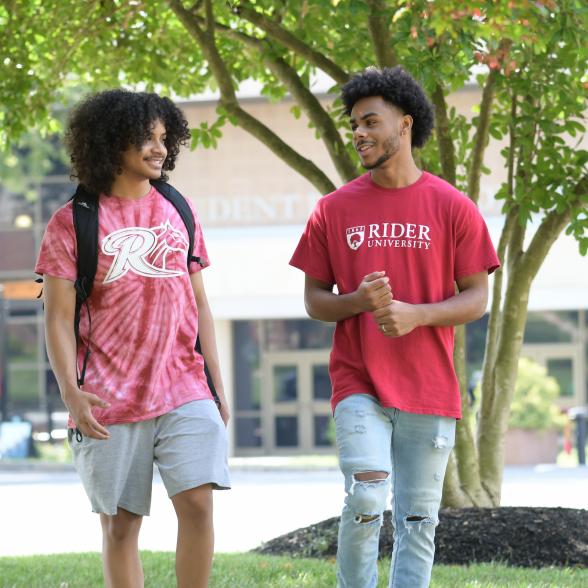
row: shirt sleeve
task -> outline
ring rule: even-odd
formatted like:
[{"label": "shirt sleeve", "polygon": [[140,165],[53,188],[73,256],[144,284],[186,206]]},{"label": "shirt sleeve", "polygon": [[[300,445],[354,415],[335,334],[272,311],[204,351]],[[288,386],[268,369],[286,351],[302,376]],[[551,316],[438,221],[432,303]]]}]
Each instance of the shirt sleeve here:
[{"label": "shirt sleeve", "polygon": [[199,261],[191,261],[189,265],[189,273],[192,274],[196,273],[209,266],[210,262],[206,247],[201,224],[198,216],[192,202],[188,198],[187,200],[193,213],[195,229],[194,230],[194,247],[192,253],[193,257],[199,258]]},{"label": "shirt sleeve", "polygon": [[476,205],[464,195],[459,212],[456,217],[456,242],[454,272],[454,280],[483,271],[491,273],[501,266],[485,222]]},{"label": "shirt sleeve", "polygon": [[35,268],[35,273],[42,275],[47,275],[76,282],[77,274],[77,258],[75,232],[71,207],[68,205],[58,210],[50,220],[45,230]]},{"label": "shirt sleeve", "polygon": [[327,229],[325,220],[324,199],[320,199],[315,207],[306,225],[305,229],[290,261],[291,265],[301,270],[306,274],[316,279],[329,284],[335,284],[334,273],[332,267],[328,248]]}]

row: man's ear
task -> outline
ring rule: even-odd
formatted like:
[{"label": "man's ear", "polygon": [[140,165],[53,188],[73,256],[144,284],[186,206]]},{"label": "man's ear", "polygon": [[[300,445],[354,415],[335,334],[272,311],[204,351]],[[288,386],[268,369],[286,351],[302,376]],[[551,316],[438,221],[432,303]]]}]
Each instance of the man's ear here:
[{"label": "man's ear", "polygon": [[405,115],[402,117],[401,128],[401,135],[405,135],[412,129],[413,121],[412,117],[409,115]]}]

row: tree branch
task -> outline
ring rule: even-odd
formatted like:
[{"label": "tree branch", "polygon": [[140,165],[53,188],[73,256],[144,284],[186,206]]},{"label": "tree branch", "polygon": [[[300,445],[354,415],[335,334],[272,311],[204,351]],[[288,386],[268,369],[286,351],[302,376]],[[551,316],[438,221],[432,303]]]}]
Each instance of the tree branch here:
[{"label": "tree branch", "polygon": [[563,212],[558,212],[555,209],[549,212],[543,219],[539,227],[535,233],[526,251],[521,257],[519,265],[523,267],[530,280],[534,279],[551,247],[571,219],[573,207],[580,204],[583,197],[588,194],[588,174],[578,182],[573,192],[576,197]]},{"label": "tree branch", "polygon": [[502,315],[501,311],[503,279],[505,272],[504,262],[507,246],[510,241],[513,228],[518,221],[518,210],[512,206],[507,214],[497,249],[497,254],[502,266],[495,271],[494,276],[492,301],[487,330],[486,343],[483,364],[483,371],[481,383],[481,414],[490,414],[493,410],[495,398],[494,377],[497,352],[500,342],[500,335],[502,331]]},{"label": "tree branch", "polygon": [[349,80],[349,74],[339,67],[338,65],[321,53],[315,50],[279,24],[256,10],[250,3],[245,0],[233,7],[233,12],[247,20],[258,27],[265,32],[272,38],[326,73],[337,83],[341,85]]},{"label": "tree branch", "polygon": [[512,228],[508,245],[507,260],[507,267],[509,272],[511,272],[523,253],[523,247],[526,231],[526,223],[522,224],[517,212],[517,218]]},{"label": "tree branch", "polygon": [[368,19],[368,27],[371,37],[377,61],[379,67],[395,67],[398,63],[396,55],[392,45],[390,30],[388,24],[391,20],[385,17],[385,13],[388,3],[384,0],[370,0],[366,3],[370,6],[370,13]]},{"label": "tree branch", "polygon": [[484,362],[484,366],[493,371],[496,350],[498,342],[500,315],[500,310],[502,299],[502,287],[504,275],[504,262],[507,246],[510,241],[512,231],[518,220],[518,209],[514,206],[507,214],[497,249],[497,254],[502,266],[495,271],[494,276],[492,302],[490,311]]},{"label": "tree branch", "polygon": [[212,4],[212,0],[205,0],[206,29],[209,36],[214,40],[214,33],[215,23]]},{"label": "tree branch", "polygon": [[447,106],[442,86],[437,84],[432,95],[433,103],[435,107],[436,129],[436,136],[439,148],[443,178],[454,186],[456,179],[456,167],[455,148],[451,137],[449,121],[447,111]]},{"label": "tree branch", "polygon": [[290,166],[294,170],[313,184],[320,194],[326,194],[334,191],[336,187],[326,175],[312,161],[305,158],[295,151],[270,130],[251,115],[237,105],[224,105],[228,113],[235,116],[240,127],[242,128],[268,147],[272,152]]},{"label": "tree branch", "polygon": [[[315,186],[320,193],[324,194],[334,190],[335,186],[318,166],[311,161],[303,157],[266,126],[254,117],[242,109],[238,102],[230,73],[218,50],[213,33],[200,27],[197,21],[183,6],[181,0],[168,0],[168,4],[201,48],[203,54],[218,85],[221,96],[220,102],[229,115],[235,118],[238,125],[268,147],[271,151]],[[211,0],[206,0],[207,10],[212,10]]]},{"label": "tree branch", "polygon": [[468,196],[477,204],[479,199],[480,187],[480,180],[484,156],[488,141],[491,115],[495,93],[494,90],[498,74],[497,70],[491,70],[486,79],[482,95],[482,99],[480,105],[480,113],[478,118],[478,122],[475,134],[475,143],[472,154],[471,165],[469,170],[468,185]]},{"label": "tree branch", "polygon": [[513,198],[514,192],[514,174],[515,162],[514,162],[517,145],[517,139],[515,121],[517,114],[517,109],[518,97],[514,92],[511,98],[511,108],[509,124],[509,137],[510,143],[507,164],[507,187],[509,200]]},{"label": "tree branch", "polygon": [[195,1],[191,7],[187,8],[185,10],[193,15],[195,15],[200,11],[203,1],[204,0],[195,0]]},{"label": "tree branch", "polygon": [[496,357],[492,386],[493,403],[485,402],[482,407],[478,440],[481,476],[486,488],[491,495],[499,499],[504,454],[503,437],[508,425],[508,421],[516,377],[518,361],[523,340],[531,284],[550,249],[569,221],[573,207],[579,204],[588,191],[588,176],[584,176],[575,187],[574,192],[577,199],[569,203],[568,209],[560,212],[553,210],[545,216],[534,236],[526,252],[522,254],[509,273],[504,305],[500,339]]},{"label": "tree branch", "polygon": [[272,47],[267,41],[255,38],[217,22],[217,29],[223,34],[243,43],[260,54],[269,68],[280,80],[307,115],[318,131],[342,180],[347,182],[359,176],[358,169],[346,150],[345,145],[337,128],[332,119],[315,96],[302,82],[296,70],[274,52]]}]

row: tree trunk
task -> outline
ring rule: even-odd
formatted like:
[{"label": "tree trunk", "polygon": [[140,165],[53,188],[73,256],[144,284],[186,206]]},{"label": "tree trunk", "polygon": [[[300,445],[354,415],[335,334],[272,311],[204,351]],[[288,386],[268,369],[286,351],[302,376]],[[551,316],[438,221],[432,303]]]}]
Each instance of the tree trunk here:
[{"label": "tree trunk", "polygon": [[444,483],[443,498],[443,504],[447,506],[463,507],[472,506],[491,506],[491,502],[481,483],[476,444],[472,430],[473,418],[468,395],[466,367],[466,334],[464,324],[455,328],[454,364],[460,387],[462,410],[462,419],[457,421],[455,446]]},{"label": "tree trunk", "polygon": [[483,383],[483,401],[480,418],[478,442],[479,465],[483,485],[495,506],[500,504],[502,473],[504,461],[504,436],[508,427],[511,403],[517,376],[519,356],[523,341],[527,312],[529,293],[532,280],[521,269],[521,264],[517,264],[508,276],[504,305],[501,321],[498,347],[494,365],[492,370],[493,376],[490,382]]}]

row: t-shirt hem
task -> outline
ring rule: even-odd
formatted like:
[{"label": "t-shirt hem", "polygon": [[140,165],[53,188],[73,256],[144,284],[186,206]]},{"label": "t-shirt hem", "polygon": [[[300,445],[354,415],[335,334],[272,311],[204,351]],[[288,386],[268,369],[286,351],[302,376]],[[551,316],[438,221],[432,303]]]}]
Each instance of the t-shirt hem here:
[{"label": "t-shirt hem", "polygon": [[[177,403],[155,411],[135,417],[129,418],[124,418],[126,417],[112,419],[99,417],[98,422],[103,426],[121,424],[129,424],[131,423],[147,421],[169,413],[174,410],[192,401],[209,400],[213,400],[212,393],[208,396],[202,397],[199,395],[192,397],[185,398]],[[74,426],[76,425],[71,422],[71,415],[68,420],[68,427]]]},{"label": "t-shirt hem", "polygon": [[461,270],[455,273],[455,278],[456,280],[460,278],[478,273],[483,271],[487,271],[489,275],[501,266],[495,260],[491,260],[477,266]]},{"label": "t-shirt hem", "polygon": [[47,276],[56,278],[60,279],[64,279],[73,282],[75,282],[78,276],[65,273],[66,272],[55,271],[52,269],[45,270],[42,266],[35,267],[35,273],[41,276]]},{"label": "t-shirt hem", "polygon": [[459,419],[462,417],[461,412],[450,411],[443,409],[432,408],[426,407],[413,407],[397,405],[389,405],[385,404],[380,401],[381,405],[385,408],[395,408],[401,411],[410,413],[419,414],[427,414],[431,415],[449,417]]},{"label": "t-shirt hem", "polygon": [[333,414],[338,403],[355,394],[367,394],[376,398],[380,403],[383,408],[393,408],[405,412],[417,414],[426,414],[461,419],[462,415],[461,411],[450,410],[433,407],[411,406],[399,403],[391,404],[383,401],[372,391],[353,389],[355,391],[346,393],[345,392],[337,394],[337,400],[335,403],[333,395],[332,402],[332,408]]},{"label": "t-shirt hem", "polygon": [[329,284],[335,284],[335,281],[330,277],[323,275],[319,272],[313,270],[303,266],[302,264],[298,264],[290,261],[289,265],[298,269],[305,273],[307,275],[313,278]]},{"label": "t-shirt hem", "polygon": [[193,275],[198,273],[207,268],[211,265],[210,261],[206,260],[205,264],[203,265],[197,262],[191,262],[188,268],[188,271],[189,275]]}]

